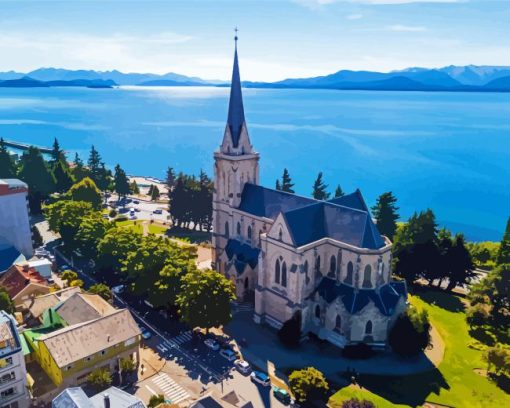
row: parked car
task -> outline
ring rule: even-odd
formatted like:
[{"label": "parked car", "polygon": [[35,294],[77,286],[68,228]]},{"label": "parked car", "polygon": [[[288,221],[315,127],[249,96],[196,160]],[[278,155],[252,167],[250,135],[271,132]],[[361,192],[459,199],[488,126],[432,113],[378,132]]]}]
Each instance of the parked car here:
[{"label": "parked car", "polygon": [[274,386],[273,389],[273,394],[275,398],[279,400],[286,405],[290,404],[291,402],[291,398],[289,393],[285,389]]},{"label": "parked car", "polygon": [[258,371],[253,371],[250,376],[251,380],[264,386],[269,386],[270,384],[270,379],[268,375],[262,372]]},{"label": "parked car", "polygon": [[140,203],[139,200],[133,200],[134,205],[135,204],[139,204]]},{"label": "parked car", "polygon": [[157,209],[152,212],[155,214],[162,214],[162,210],[161,209]]},{"label": "parked car", "polygon": [[136,211],[134,212],[138,212],[142,211],[138,208],[133,209]]},{"label": "parked car", "polygon": [[218,342],[217,342],[213,339],[206,339],[204,342],[205,345],[209,348],[214,351],[218,351],[220,348],[220,346]]},{"label": "parked car", "polygon": [[141,326],[140,328],[142,337],[144,340],[147,340],[151,338],[152,337],[152,333],[145,327]]},{"label": "parked car", "polygon": [[238,371],[242,374],[249,374],[251,371],[251,367],[249,363],[244,360],[239,359],[234,362],[234,365]]},{"label": "parked car", "polygon": [[125,287],[124,285],[118,285],[113,287],[112,288],[112,292],[118,295],[124,291]]},{"label": "parked car", "polygon": [[47,283],[51,285],[55,283],[54,279],[51,277],[49,277],[45,280],[47,280]]},{"label": "parked car", "polygon": [[229,361],[234,361],[237,359],[237,355],[236,354],[233,350],[229,349],[222,349],[219,354],[225,358]]}]

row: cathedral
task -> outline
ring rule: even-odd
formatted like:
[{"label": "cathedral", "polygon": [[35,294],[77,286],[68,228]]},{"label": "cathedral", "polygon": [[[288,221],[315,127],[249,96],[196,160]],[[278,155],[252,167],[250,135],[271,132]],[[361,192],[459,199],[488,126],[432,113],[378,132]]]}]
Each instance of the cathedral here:
[{"label": "cathedral", "polygon": [[385,346],[389,329],[397,316],[405,310],[407,295],[405,283],[391,280],[391,241],[379,233],[360,191],[327,201],[321,201],[261,186],[259,182],[259,153],[254,150],[249,137],[244,111],[238,60],[236,36],[236,42],[227,121],[221,146],[214,154],[213,236],[213,261],[215,269],[234,282],[238,299],[254,304],[254,322],[279,328],[288,320],[296,317],[300,318],[303,337],[311,333],[339,347],[363,342],[373,347]]}]

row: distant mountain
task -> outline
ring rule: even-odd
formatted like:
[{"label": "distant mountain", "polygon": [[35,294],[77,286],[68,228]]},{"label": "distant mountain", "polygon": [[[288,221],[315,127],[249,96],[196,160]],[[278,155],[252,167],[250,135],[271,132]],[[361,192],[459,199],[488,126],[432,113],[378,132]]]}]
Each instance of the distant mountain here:
[{"label": "distant mountain", "polygon": [[510,75],[508,76],[502,77],[491,81],[487,84],[484,87],[488,89],[497,90],[509,90],[510,88]]},{"label": "distant mountain", "polygon": [[50,86],[43,82],[27,77],[23,77],[18,79],[13,79],[2,81],[0,81],[0,87],[18,88],[39,87],[46,87]]},{"label": "distant mountain", "polygon": [[506,66],[477,66],[473,65],[463,66],[454,66],[450,66],[439,69],[439,71],[444,72],[454,79],[465,85],[472,85],[479,86],[484,85],[496,79],[507,76],[510,76],[510,67]]},{"label": "distant mountain", "polygon": [[154,80],[142,82],[137,84],[139,86],[198,86],[211,85],[203,82],[181,81],[183,82],[173,80],[163,79],[157,79],[159,80]]},{"label": "distant mountain", "polygon": [[116,85],[115,81],[98,79],[90,79],[64,80],[42,81],[25,76],[23,78],[0,81],[0,87],[22,88],[45,87],[78,87],[101,88],[110,88]]}]

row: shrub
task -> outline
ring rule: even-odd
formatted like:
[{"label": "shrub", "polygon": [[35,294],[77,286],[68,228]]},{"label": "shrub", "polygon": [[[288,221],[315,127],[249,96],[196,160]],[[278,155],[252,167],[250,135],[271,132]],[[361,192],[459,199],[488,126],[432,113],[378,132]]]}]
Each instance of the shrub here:
[{"label": "shrub", "polygon": [[292,392],[296,397],[297,401],[304,404],[309,404],[313,401],[318,400],[324,400],[326,397],[329,389],[329,385],[322,372],[312,367],[310,367],[300,370],[296,370],[291,373],[289,377],[289,384]]},{"label": "shrub", "polygon": [[91,372],[87,377],[87,381],[97,390],[101,390],[105,389],[110,386],[112,382],[112,378],[111,374],[107,369],[101,368],[102,369],[97,369]]},{"label": "shrub", "polygon": [[111,209],[109,213],[109,217],[111,218],[115,218],[117,215],[117,211],[115,209]]},{"label": "shrub", "polygon": [[375,353],[367,344],[363,343],[352,345],[347,345],[342,351],[343,357],[351,359],[366,359],[372,357]]},{"label": "shrub", "polygon": [[430,325],[427,312],[423,310],[419,310],[415,308],[409,308],[406,312],[399,316],[389,334],[388,339],[390,345],[395,353],[407,357],[417,355],[427,347],[430,343]]},{"label": "shrub", "polygon": [[481,303],[477,303],[467,309],[466,314],[466,318],[467,322],[471,328],[475,326],[482,326],[488,323],[490,319],[490,315],[491,309],[489,305]]},{"label": "shrub", "polygon": [[135,362],[130,358],[124,358],[126,359],[121,359],[120,363],[120,367],[122,371],[127,373],[131,373],[135,371],[137,367]]},{"label": "shrub", "polygon": [[373,402],[366,400],[360,400],[356,398],[352,398],[352,399],[347,400],[342,403],[341,408],[376,408],[375,404]]},{"label": "shrub", "polygon": [[149,401],[148,408],[154,408],[161,404],[165,402],[165,398],[163,395],[159,394],[160,395],[153,395],[151,396]]},{"label": "shrub", "polygon": [[301,330],[301,317],[299,313],[290,319],[286,321],[278,332],[279,339],[285,346],[290,347],[296,347],[300,344]]},{"label": "shrub", "polygon": [[491,372],[491,371],[498,375],[504,374],[505,375],[510,375],[510,349],[499,346],[497,347],[492,347],[488,349],[484,357],[488,364],[488,371]]}]

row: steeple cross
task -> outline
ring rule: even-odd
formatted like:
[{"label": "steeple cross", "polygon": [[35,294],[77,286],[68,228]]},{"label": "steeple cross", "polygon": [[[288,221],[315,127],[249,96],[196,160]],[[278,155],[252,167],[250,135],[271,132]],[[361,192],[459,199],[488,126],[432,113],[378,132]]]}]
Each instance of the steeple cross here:
[{"label": "steeple cross", "polygon": [[238,29],[237,27],[234,28],[235,36],[234,38],[237,44],[238,37],[237,34],[239,30]]}]

